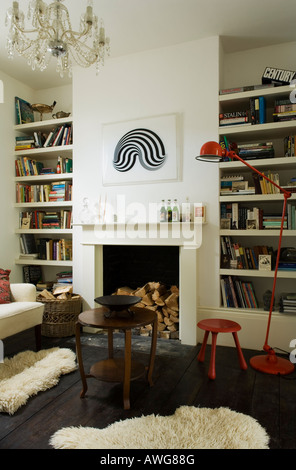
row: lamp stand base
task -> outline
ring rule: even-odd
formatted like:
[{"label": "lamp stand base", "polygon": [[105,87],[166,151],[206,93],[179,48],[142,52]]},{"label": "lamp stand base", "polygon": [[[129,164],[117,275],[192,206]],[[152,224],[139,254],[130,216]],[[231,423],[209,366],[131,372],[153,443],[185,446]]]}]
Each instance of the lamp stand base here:
[{"label": "lamp stand base", "polygon": [[293,364],[289,360],[277,357],[278,356],[266,354],[268,355],[255,356],[250,359],[250,364],[254,369],[265,373],[277,375],[285,375],[289,374],[293,372],[295,368]]}]

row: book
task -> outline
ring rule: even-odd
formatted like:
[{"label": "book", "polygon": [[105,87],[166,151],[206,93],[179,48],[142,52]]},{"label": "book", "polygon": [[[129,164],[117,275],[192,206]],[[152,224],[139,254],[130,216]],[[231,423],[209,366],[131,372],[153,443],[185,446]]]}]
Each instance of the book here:
[{"label": "book", "polygon": [[219,92],[220,95],[238,93],[248,91],[263,89],[272,87],[277,86],[273,83],[269,83],[267,84],[262,84],[246,86],[230,88],[220,89]]},{"label": "book", "polygon": [[34,114],[31,107],[31,104],[23,99],[18,97],[15,97],[16,111],[17,109],[16,118],[17,124],[20,124],[34,122]]},{"label": "book", "polygon": [[21,247],[22,253],[27,254],[32,254],[37,253],[35,238],[33,234],[21,234],[20,237]]}]

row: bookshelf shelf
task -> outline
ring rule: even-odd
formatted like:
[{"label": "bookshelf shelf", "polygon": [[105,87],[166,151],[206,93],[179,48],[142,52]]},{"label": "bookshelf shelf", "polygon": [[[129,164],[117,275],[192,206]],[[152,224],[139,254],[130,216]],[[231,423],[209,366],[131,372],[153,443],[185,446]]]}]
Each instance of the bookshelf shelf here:
[{"label": "bookshelf shelf", "polygon": [[[41,222],[43,216],[52,217],[56,213],[60,224],[68,226],[69,220],[65,216],[70,217],[72,210],[72,200],[47,202],[41,200],[48,198],[49,191],[60,189],[49,185],[65,181],[65,198],[72,192],[68,190],[73,180],[73,173],[64,171],[71,171],[66,158],[72,159],[73,151],[73,146],[70,140],[70,144],[31,148],[23,150],[14,150],[13,155],[15,161],[16,175],[13,179],[17,192],[17,200],[21,201],[36,200],[41,199],[40,202],[15,202],[14,206],[19,212],[19,221],[31,220],[31,228],[16,228],[15,233],[21,240],[20,246],[28,252],[28,247],[24,245],[23,238],[27,239],[26,234],[40,243],[52,243],[56,246],[70,245],[70,251],[73,234],[73,228],[37,228]],[[21,136],[34,136],[35,146],[38,138],[38,145],[42,145],[50,133],[63,137],[65,143],[70,134],[68,128],[73,126],[73,117],[68,117],[61,119],[52,119],[13,126],[18,143]],[[15,259],[15,265],[30,266],[34,269],[38,266],[42,266],[42,276],[43,280],[55,281],[53,277],[62,268],[71,269],[73,265],[73,260],[37,259],[26,256]],[[39,173],[41,166],[57,169],[58,156],[63,160],[62,173],[47,173],[42,175],[36,174],[36,165]],[[46,257],[61,257],[56,255],[52,256],[49,250]],[[27,176],[19,176],[28,172]]]},{"label": "bookshelf shelf", "polygon": [[[248,202],[246,201],[253,202],[273,202],[278,201],[282,202],[284,197],[280,194],[260,194],[244,195],[236,194],[238,195],[234,195],[220,196],[220,202],[237,202],[241,201]],[[292,195],[290,199],[289,197],[289,201],[291,201],[296,200],[296,193]]]},{"label": "bookshelf shelf", "polygon": [[[220,236],[247,237],[278,237],[279,235],[279,230],[275,229],[261,230],[241,230],[237,229],[239,230],[220,230]],[[284,230],[283,233],[283,238],[288,237],[296,237],[296,230]]]},{"label": "bookshelf shelf", "polygon": [[60,155],[66,156],[67,155],[72,155],[73,149],[73,145],[66,145],[62,146],[57,146],[53,147],[39,148],[27,149],[23,151],[18,150],[14,152],[14,157],[23,156],[28,156],[32,158],[40,158],[53,159]]},{"label": "bookshelf shelf", "polygon": [[[256,277],[261,278],[273,278],[274,276],[274,271],[262,271],[254,269],[255,270],[237,269],[220,269],[220,275],[226,276],[230,275],[231,276]],[[277,276],[278,278],[287,279],[296,279],[296,272],[288,271],[278,271],[278,275]]]},{"label": "bookshelf shelf", "polygon": [[72,201],[64,201],[60,202],[34,202],[20,203],[16,203],[13,205],[17,208],[42,208],[42,207],[46,208],[65,207],[72,207]]},{"label": "bookshelf shelf", "polygon": [[17,234],[30,234],[43,235],[47,234],[52,236],[55,235],[70,234],[70,236],[73,232],[73,230],[71,229],[16,229],[15,232]]},{"label": "bookshelf shelf", "polygon": [[[269,222],[264,225],[256,219],[260,229],[245,229],[246,224],[239,218],[238,229],[228,228],[224,221],[220,232],[221,268],[219,272],[221,288],[221,309],[230,309],[255,313],[265,312],[263,308],[263,295],[266,290],[271,289],[274,276],[274,270],[260,270],[255,262],[259,252],[268,254],[273,265],[273,257],[278,245],[279,229],[260,228],[268,226]],[[296,176],[296,156],[287,156],[284,139],[291,135],[296,136],[296,120],[273,122],[274,102],[279,99],[288,99],[292,90],[291,86],[283,86],[223,95],[219,96],[220,113],[224,113],[250,109],[250,98],[264,96],[266,105],[266,122],[262,124],[219,126],[220,141],[227,140],[229,144],[234,142],[238,145],[272,142],[274,149],[274,156],[270,158],[257,158],[246,161],[268,176],[269,171],[278,175],[280,186],[287,187],[292,177]],[[257,186],[255,194],[225,192],[228,183],[223,182],[225,194],[219,195],[219,200],[223,218],[228,217],[233,221],[236,216],[236,210],[241,211],[239,216],[251,219],[256,217],[247,213],[263,215],[267,217],[281,215],[284,199],[282,194],[266,194],[272,190],[262,190],[260,195]],[[243,180],[247,182],[246,193],[250,186],[256,186],[252,170],[238,160],[219,163],[220,178],[233,180],[234,176],[241,175]],[[275,298],[277,311],[281,294],[285,292],[296,292],[296,271],[289,266],[289,270],[279,269]],[[296,205],[296,193],[292,192],[287,205],[288,228],[283,231],[282,248],[296,247],[296,228],[291,218]],[[245,302],[244,308],[240,308],[242,304],[241,299],[244,289],[249,298],[255,294],[256,300],[253,304],[257,308],[247,308]],[[237,258],[244,268],[253,265],[256,269],[235,269]],[[237,297],[238,305],[230,305],[234,301],[228,297],[233,297],[233,289]],[[253,263],[246,257],[246,253],[250,253]],[[225,207],[229,212],[225,214]]]},{"label": "bookshelf shelf", "polygon": [[43,183],[48,182],[59,181],[68,180],[72,180],[72,173],[62,173],[60,174],[37,175],[23,176],[14,177],[14,181],[17,182],[26,182],[24,183],[30,182],[34,183],[38,182]]},{"label": "bookshelf shelf", "polygon": [[61,266],[68,267],[72,267],[73,265],[73,261],[64,261],[52,260],[32,259],[15,259],[15,264],[20,265],[31,265],[50,266],[54,266],[63,267]]}]

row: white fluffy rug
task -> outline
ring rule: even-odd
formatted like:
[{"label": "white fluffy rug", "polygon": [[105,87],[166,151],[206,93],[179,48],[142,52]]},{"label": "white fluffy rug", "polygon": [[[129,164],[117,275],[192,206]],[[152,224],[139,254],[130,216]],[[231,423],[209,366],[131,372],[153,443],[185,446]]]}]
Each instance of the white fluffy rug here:
[{"label": "white fluffy rug", "polygon": [[57,449],[268,449],[269,437],[264,429],[254,418],[231,410],[227,408],[198,408],[190,406],[181,406],[176,411],[174,415],[165,417],[157,415],[152,415],[129,419],[113,423],[103,430],[89,427],[73,427],[63,428],[55,433],[50,440],[50,444]]},{"label": "white fluffy rug", "polygon": [[11,415],[15,413],[20,407],[26,403],[29,397],[54,386],[59,382],[59,377],[76,369],[76,355],[69,349],[52,348],[47,350],[42,350],[38,352],[28,351],[22,352],[10,359],[5,358],[3,363],[0,364],[0,412],[5,412]]}]

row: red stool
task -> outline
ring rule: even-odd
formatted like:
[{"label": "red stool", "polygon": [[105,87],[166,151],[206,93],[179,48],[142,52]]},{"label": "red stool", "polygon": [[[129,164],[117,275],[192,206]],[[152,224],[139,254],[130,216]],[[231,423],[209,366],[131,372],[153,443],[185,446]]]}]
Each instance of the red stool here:
[{"label": "red stool", "polygon": [[205,351],[208,337],[210,331],[212,334],[212,343],[211,356],[209,370],[208,375],[210,379],[214,380],[216,376],[215,367],[216,344],[217,340],[217,336],[219,332],[226,333],[231,332],[233,336],[237,350],[239,362],[241,369],[246,370],[247,366],[239,342],[237,332],[242,328],[239,324],[233,321],[222,319],[206,319],[199,322],[197,326],[205,331],[203,342],[199,353],[197,357],[198,361],[203,362],[205,358]]}]

